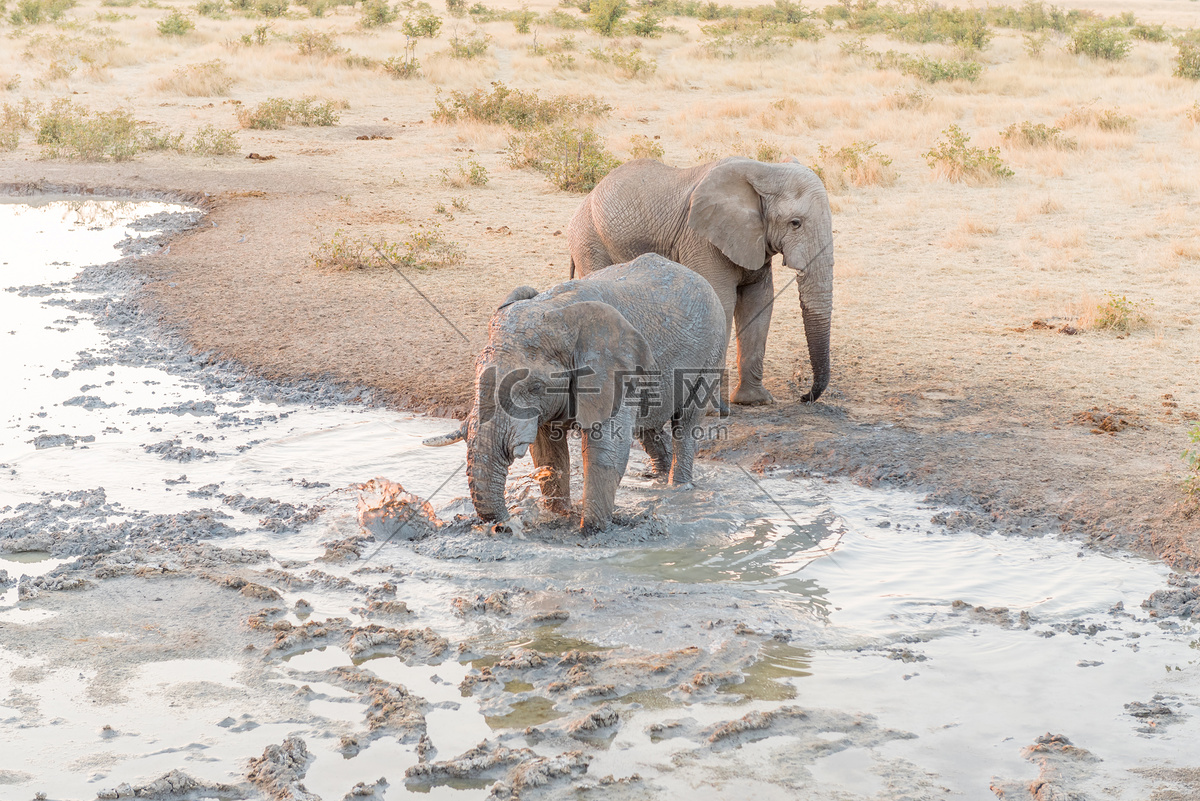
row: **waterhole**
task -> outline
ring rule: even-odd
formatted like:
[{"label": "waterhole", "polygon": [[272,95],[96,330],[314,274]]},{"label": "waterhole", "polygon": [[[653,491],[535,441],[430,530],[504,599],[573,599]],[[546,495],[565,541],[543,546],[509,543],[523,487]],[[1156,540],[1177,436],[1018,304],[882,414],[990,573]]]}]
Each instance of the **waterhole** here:
[{"label": "waterhole", "polygon": [[[0,204],[0,370],[9,389],[0,397],[0,705],[0,796],[89,799],[127,783],[136,789],[176,769],[202,783],[195,796],[232,797],[247,790],[247,761],[291,736],[303,739],[310,757],[297,779],[316,797],[341,800],[358,782],[375,783],[376,798],[483,799],[508,770],[579,751],[588,767],[560,770],[527,796],[555,798],[611,775],[604,798],[986,797],[1005,782],[1029,783],[1040,771],[1021,751],[1047,732],[1062,734],[1093,757],[1069,789],[1100,798],[1145,798],[1169,768],[1191,765],[1197,740],[1197,632],[1187,620],[1150,616],[1140,603],[1166,583],[1167,569],[1137,556],[1091,551],[1072,541],[945,529],[930,521],[939,511],[913,495],[702,463],[695,491],[671,491],[637,479],[639,453],[618,498],[618,526],[588,541],[563,526],[541,526],[527,458],[514,465],[511,502],[530,522],[521,538],[452,519],[470,513],[461,445],[429,450],[420,440],[458,425],[375,406],[362,388],[274,384],[191,351],[140,311],[138,256],[164,252],[170,234],[205,222],[199,212],[180,205],[51,198]],[[409,541],[362,540],[352,486],[379,476],[429,501],[446,526]],[[517,753],[495,768],[443,767],[405,780],[410,767],[451,761],[480,744]],[[272,637],[309,623],[329,629],[308,645],[276,646]],[[385,690],[392,706],[413,711],[402,720],[374,705]],[[382,643],[363,647],[361,637],[382,631]]]}]

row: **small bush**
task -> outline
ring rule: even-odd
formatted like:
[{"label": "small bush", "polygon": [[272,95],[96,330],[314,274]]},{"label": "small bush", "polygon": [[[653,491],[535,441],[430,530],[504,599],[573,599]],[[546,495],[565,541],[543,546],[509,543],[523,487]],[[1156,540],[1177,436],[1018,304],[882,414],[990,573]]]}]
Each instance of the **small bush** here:
[{"label": "small bush", "polygon": [[1185,448],[1181,456],[1185,464],[1185,475],[1183,481],[1183,490],[1190,500],[1196,504],[1200,504],[1200,423],[1192,425],[1187,434],[1189,441],[1196,448]]},{"label": "small bush", "polygon": [[586,192],[591,190],[600,180],[619,164],[618,160],[604,148],[603,142],[594,129],[564,123],[531,132],[510,137],[508,148],[510,165],[516,168],[530,167],[544,173],[555,186],[566,191]]},{"label": "small bush", "polygon": [[1123,60],[1128,54],[1132,46],[1129,36],[1122,31],[1106,26],[1102,23],[1094,23],[1078,27],[1072,32],[1068,50],[1073,54],[1083,54],[1095,59],[1114,61]]},{"label": "small bush", "polygon": [[407,17],[402,25],[402,29],[406,36],[412,39],[425,38],[433,39],[438,37],[442,24],[441,18],[430,12],[423,12]]},{"label": "small bush", "polygon": [[10,15],[10,22],[14,25],[34,25],[59,20],[67,10],[73,8],[77,4],[76,0],[21,0]]},{"label": "small bush", "polygon": [[1129,300],[1126,296],[1109,292],[1105,292],[1106,300],[1097,306],[1094,319],[1090,327],[1100,330],[1111,330],[1126,334],[1150,325],[1149,306],[1154,305],[1149,301],[1142,302]]},{"label": "small bush", "polygon": [[1049,34],[1043,30],[1038,32],[1032,32],[1023,34],[1023,44],[1026,54],[1031,58],[1040,59],[1044,53],[1046,47],[1049,42]]},{"label": "small bush", "polygon": [[1193,126],[1200,125],[1200,101],[1195,101],[1190,109],[1185,110],[1184,116]]},{"label": "small bush", "polygon": [[408,239],[401,243],[380,239],[375,240],[364,237],[353,238],[341,230],[336,231],[330,240],[321,244],[311,256],[315,267],[340,271],[396,267],[409,267],[422,270],[432,267],[450,266],[461,262],[465,254],[456,244],[444,239],[437,223],[427,223],[418,227]]},{"label": "small bush", "polygon": [[161,36],[183,36],[195,29],[195,23],[178,9],[174,10],[163,19],[158,22],[157,28]]},{"label": "small bush", "polygon": [[138,122],[128,111],[119,109],[107,112],[93,112],[75,105],[68,99],[59,99],[37,119],[36,142],[43,147],[43,155],[47,158],[62,158],[89,161],[126,161],[144,150],[160,149],[174,145],[178,142],[175,137],[162,134],[153,126]]},{"label": "small bush", "polygon": [[638,159],[647,158],[661,161],[664,155],[664,149],[657,139],[652,139],[642,134],[636,134],[631,139],[630,152],[632,159]]},{"label": "small bush", "polygon": [[881,54],[874,54],[877,69],[897,69],[906,74],[932,84],[942,81],[959,80],[976,81],[982,73],[982,66],[979,62],[939,59],[923,56],[917,57],[890,50]]},{"label": "small bush", "polygon": [[240,38],[241,43],[247,46],[260,46],[265,45],[269,33],[271,29],[269,25],[257,25],[252,33],[248,34],[243,34]]},{"label": "small bush", "polygon": [[303,56],[329,57],[339,55],[345,52],[345,48],[337,44],[333,34],[325,31],[303,30],[293,36],[292,40],[296,43],[298,53]]},{"label": "small bush", "polygon": [[1138,24],[1133,26],[1129,32],[1132,37],[1143,41],[1158,42],[1162,42],[1166,41],[1170,38],[1164,28],[1163,24],[1154,24],[1156,25]]},{"label": "small bush", "polygon": [[288,0],[260,0],[255,7],[258,14],[265,17],[272,18],[279,18],[285,16],[288,11]]},{"label": "small bush", "polygon": [[195,12],[199,15],[215,19],[228,19],[227,6],[224,0],[200,0],[194,7]]},{"label": "small bush", "polygon": [[999,147],[993,147],[986,150],[970,146],[970,137],[956,125],[952,125],[942,132],[942,139],[929,151],[923,154],[931,168],[951,181],[1003,179],[1011,177],[1015,174],[1000,158]]},{"label": "small bush", "polygon": [[776,144],[765,140],[761,140],[754,146],[754,151],[753,158],[760,162],[772,164],[778,163],[784,159],[785,155],[783,150]]},{"label": "small bush", "polygon": [[556,96],[543,100],[535,92],[512,89],[497,81],[492,83],[490,92],[478,88],[470,93],[451,91],[448,101],[439,96],[435,100],[434,121],[453,123],[461,119],[485,122],[497,125],[505,125],[524,130],[566,119],[605,116],[611,111],[611,107],[592,96]]},{"label": "small bush", "polygon": [[471,60],[485,56],[490,48],[491,36],[486,34],[479,30],[474,30],[468,37],[460,37],[456,32],[449,41],[450,47],[449,53],[452,58],[467,60]]},{"label": "small bush", "polygon": [[158,89],[195,97],[226,95],[235,79],[225,71],[224,63],[218,60],[188,65],[176,69],[171,76],[158,81]]},{"label": "small bush", "polygon": [[660,38],[663,32],[662,19],[651,7],[644,7],[638,18],[630,23],[630,30],[633,35],[645,38]]},{"label": "small bush", "polygon": [[197,131],[190,145],[190,151],[198,155],[207,156],[219,156],[235,154],[239,151],[233,130],[219,129],[210,124],[206,124]]},{"label": "small bush", "polygon": [[618,33],[621,19],[629,10],[628,4],[623,0],[591,0],[587,13],[588,17],[588,27],[605,37],[612,37]]},{"label": "small bush", "polygon": [[576,69],[578,65],[574,56],[568,53],[552,53],[547,58],[548,65],[555,69],[572,70]]},{"label": "small bush", "polygon": [[15,74],[10,77],[0,79],[0,88],[8,92],[16,92],[20,85],[21,79],[20,74]]},{"label": "small bush", "polygon": [[237,114],[240,127],[254,129],[280,129],[289,124],[305,126],[329,126],[336,125],[339,119],[333,101],[320,102],[314,97],[308,97],[298,100],[291,100],[279,98],[269,98],[252,109],[239,108]]},{"label": "small bush", "polygon": [[448,168],[441,169],[442,184],[459,188],[470,186],[485,186],[490,180],[486,169],[472,157],[457,163],[454,173]]},{"label": "small bush", "polygon": [[40,105],[26,98],[19,104],[11,104],[5,103],[0,109],[0,150],[12,150],[17,148],[19,144],[21,131],[31,129],[34,118],[40,110]]},{"label": "small bush", "polygon": [[1078,145],[1077,141],[1063,135],[1060,128],[1048,126],[1043,123],[1034,123],[1027,121],[1014,123],[1000,133],[1001,137],[1007,145],[1014,147],[1037,148],[1052,148],[1060,150],[1072,150],[1077,149]]},{"label": "small bush", "polygon": [[817,171],[828,190],[839,191],[850,185],[858,186],[875,185],[889,186],[896,181],[896,172],[892,167],[892,159],[886,155],[875,151],[877,142],[858,141],[834,151],[824,146],[819,146]]},{"label": "small bush", "polygon": [[1057,126],[1063,129],[1082,127],[1091,127],[1110,132],[1133,132],[1136,128],[1134,117],[1123,115],[1115,108],[1105,109],[1097,109],[1092,103],[1084,106],[1076,107],[1068,112],[1056,122]]},{"label": "small bush", "polygon": [[382,63],[382,68],[385,73],[396,79],[410,79],[420,77],[420,63],[415,57],[406,52],[405,56],[391,57]]},{"label": "small bush", "polygon": [[589,51],[589,56],[599,62],[612,64],[621,76],[630,79],[647,77],[655,72],[658,64],[652,59],[645,59],[637,49],[625,49],[618,47],[610,47],[607,51],[597,47]]},{"label": "small bush", "polygon": [[398,10],[390,5],[384,0],[364,0],[359,24],[364,28],[375,28],[385,26],[395,21],[399,16]]},{"label": "small bush", "polygon": [[1196,80],[1200,80],[1200,41],[1194,40],[1179,40],[1177,44],[1177,53],[1175,57],[1175,67],[1173,72],[1174,76]]},{"label": "small bush", "polygon": [[465,0],[446,0],[446,4],[447,12],[451,14],[452,16],[460,18],[466,14],[466,5]]}]

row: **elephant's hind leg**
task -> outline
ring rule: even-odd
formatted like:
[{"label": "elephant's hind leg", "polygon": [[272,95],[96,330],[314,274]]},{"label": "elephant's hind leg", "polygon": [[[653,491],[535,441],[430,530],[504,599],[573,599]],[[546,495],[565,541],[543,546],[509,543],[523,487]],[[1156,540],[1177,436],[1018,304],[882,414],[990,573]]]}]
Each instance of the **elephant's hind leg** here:
[{"label": "elephant's hind leg", "polygon": [[678,414],[671,422],[672,450],[673,455],[670,473],[670,485],[675,487],[690,486],[693,482],[693,470],[696,447],[696,432],[701,428],[700,424],[704,414],[704,409],[699,407],[691,407]]},{"label": "elephant's hind leg", "polygon": [[538,478],[545,504],[551,510],[558,513],[567,513],[570,508],[570,464],[567,437],[568,430],[565,425],[550,423],[539,427],[536,439],[531,449],[531,454],[534,464],[539,468]]},{"label": "elephant's hind leg", "polygon": [[733,403],[744,405],[757,405],[773,403],[774,399],[762,383],[765,351],[774,300],[773,279],[770,265],[762,268],[765,274],[760,280],[739,287],[734,315],[737,343],[738,387],[730,398]]},{"label": "elephant's hind leg", "polygon": [[651,462],[651,473],[654,478],[668,479],[670,473],[672,461],[672,450],[671,443],[662,428],[655,429],[645,428],[638,433],[639,439]]}]

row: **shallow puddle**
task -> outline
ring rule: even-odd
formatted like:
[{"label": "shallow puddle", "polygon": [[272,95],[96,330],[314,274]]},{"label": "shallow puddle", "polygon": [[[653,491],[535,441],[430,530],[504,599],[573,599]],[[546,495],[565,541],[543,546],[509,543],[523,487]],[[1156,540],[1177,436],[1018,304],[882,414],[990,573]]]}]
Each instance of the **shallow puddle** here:
[{"label": "shallow puddle", "polygon": [[[162,247],[153,236],[194,223],[192,210],[165,204],[61,201],[0,204],[0,241],[11,243],[0,267],[0,368],[16,391],[0,394],[0,567],[10,578],[0,600],[0,795],[90,798],[123,782],[144,783],[176,768],[207,782],[242,782],[247,760],[292,734],[304,738],[313,759],[303,783],[323,799],[340,799],[356,783],[388,778],[377,796],[483,799],[492,777],[404,782],[404,770],[418,762],[416,741],[370,733],[365,700],[337,671],[358,669],[422,698],[425,732],[438,760],[449,760],[491,737],[546,757],[563,751],[565,721],[605,704],[619,711],[620,725],[570,741],[592,757],[587,777],[638,775],[659,797],[752,798],[840,797],[987,797],[994,779],[1030,781],[1038,771],[1020,752],[1046,731],[1064,734],[1097,757],[1087,789],[1095,797],[1144,798],[1153,783],[1130,770],[1192,764],[1197,736],[1197,634],[1191,622],[1150,618],[1139,604],[1165,583],[1166,568],[1141,558],[1082,550],[1077,543],[945,530],[929,522],[936,511],[912,495],[699,465],[698,490],[677,493],[631,479],[618,496],[620,518],[635,521],[587,542],[564,528],[526,529],[526,540],[453,525],[415,542],[368,542],[356,558],[326,560],[326,544],[360,536],[351,485],[383,475],[429,501],[444,520],[468,511],[462,447],[424,449],[420,440],[457,424],[343,402],[357,392],[274,385],[192,356],[135,312],[136,266],[79,270],[116,259],[118,242],[135,255]],[[107,579],[73,590],[44,583],[70,574],[78,554],[161,550],[164,565],[194,543],[270,552],[252,580],[279,594],[277,619],[296,624],[334,619],[433,631],[451,643],[440,657],[354,652],[332,641],[277,654],[267,648],[196,659],[133,639],[190,625],[152,616],[152,605],[202,571],[167,565],[177,578],[146,582],[145,599],[117,610],[92,609],[105,623],[76,641],[38,639],[38,633],[106,597]],[[789,705],[814,710],[813,723],[722,750],[699,735],[667,736],[656,725],[709,726]],[[1152,726],[1125,707],[1158,695],[1175,711]],[[367,617],[368,600],[402,601],[409,611],[393,620]],[[527,458],[514,466],[514,489],[532,468]],[[128,653],[127,663],[99,662],[96,653]],[[500,678],[471,690],[486,668]],[[524,651],[542,660],[512,667]],[[339,745],[347,736],[360,742],[352,754]],[[197,631],[197,648],[220,633]],[[246,635],[243,614],[228,639]]]}]

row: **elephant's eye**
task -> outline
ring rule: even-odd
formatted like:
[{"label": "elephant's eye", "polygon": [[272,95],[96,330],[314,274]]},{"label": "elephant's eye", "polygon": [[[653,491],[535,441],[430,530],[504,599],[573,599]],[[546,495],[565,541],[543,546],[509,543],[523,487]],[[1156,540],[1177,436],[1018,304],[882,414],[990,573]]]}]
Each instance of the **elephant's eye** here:
[{"label": "elephant's eye", "polygon": [[793,229],[800,229],[802,224],[801,220],[797,218],[790,221],[790,224]]}]

